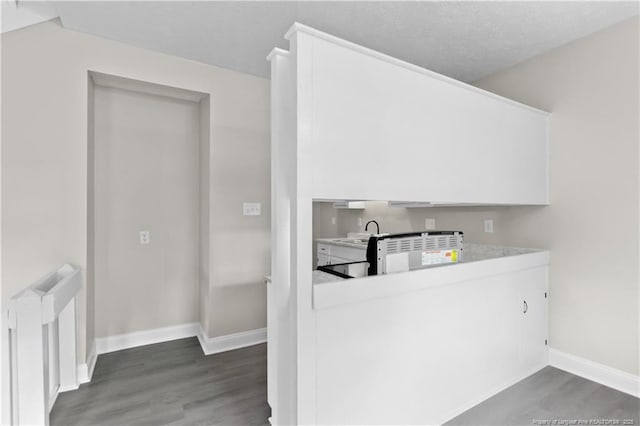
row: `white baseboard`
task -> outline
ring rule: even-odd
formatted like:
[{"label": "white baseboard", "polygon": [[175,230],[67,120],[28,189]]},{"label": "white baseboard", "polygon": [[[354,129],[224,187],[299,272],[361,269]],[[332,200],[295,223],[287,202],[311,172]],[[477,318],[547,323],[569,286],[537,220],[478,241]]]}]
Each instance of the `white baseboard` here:
[{"label": "white baseboard", "polygon": [[[95,339],[91,346],[91,349],[86,363],[80,364],[78,367],[77,374],[78,384],[89,383],[91,380],[97,359],[96,343]],[[61,392],[69,391],[75,389],[60,389]]]},{"label": "white baseboard", "polygon": [[[89,369],[87,363],[77,365],[77,377],[78,385],[90,382],[91,378],[89,375]],[[75,390],[80,386],[74,387],[64,388],[59,391],[64,392]]]},{"label": "white baseboard", "polygon": [[49,395],[49,399],[48,412],[50,413],[55,403],[60,392],[62,392],[63,391],[58,388]]},{"label": "white baseboard", "polygon": [[199,322],[179,325],[116,335],[100,338],[96,338],[96,352],[98,355],[141,346],[169,341],[184,338],[198,336]]},{"label": "white baseboard", "polygon": [[550,348],[549,351],[549,365],[620,391],[640,398],[640,377],[596,362],[563,352]]},{"label": "white baseboard", "polygon": [[[78,384],[90,382],[92,377],[98,355],[136,347],[190,337],[197,337],[205,355],[227,351],[266,342],[266,328],[212,338],[207,338],[199,323],[190,323],[179,325],[100,338],[96,338],[86,362],[78,366]],[[78,388],[69,389],[61,389],[60,393]]]},{"label": "white baseboard", "polygon": [[263,343],[267,341],[267,337],[266,328],[258,329],[211,338],[207,337],[201,326],[197,336],[203,351],[205,355],[213,354]]}]

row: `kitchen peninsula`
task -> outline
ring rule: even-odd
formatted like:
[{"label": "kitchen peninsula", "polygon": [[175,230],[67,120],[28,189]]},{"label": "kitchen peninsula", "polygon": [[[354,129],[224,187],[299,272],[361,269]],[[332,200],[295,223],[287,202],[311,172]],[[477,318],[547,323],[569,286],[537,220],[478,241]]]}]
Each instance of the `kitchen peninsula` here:
[{"label": "kitchen peninsula", "polygon": [[[464,247],[472,253],[463,263],[387,275],[319,283],[313,285],[313,305],[317,326],[318,424],[408,424],[420,422],[440,424],[495,393],[544,367],[547,362],[547,273],[549,254],[544,251],[473,245]],[[372,401],[377,401],[376,410],[371,410]]]},{"label": "kitchen peninsula", "polygon": [[[338,281],[310,269],[313,264],[312,207],[313,200],[384,200],[435,205],[547,205],[547,135],[549,114],[498,96],[296,23],[287,34],[291,50],[274,49],[270,56],[272,76],[272,283],[268,313],[268,401],[272,409],[271,424],[439,424],[547,365],[546,327],[548,251],[465,244],[463,263]],[[343,249],[363,250],[344,244]],[[435,157],[456,162],[428,160]]]}]

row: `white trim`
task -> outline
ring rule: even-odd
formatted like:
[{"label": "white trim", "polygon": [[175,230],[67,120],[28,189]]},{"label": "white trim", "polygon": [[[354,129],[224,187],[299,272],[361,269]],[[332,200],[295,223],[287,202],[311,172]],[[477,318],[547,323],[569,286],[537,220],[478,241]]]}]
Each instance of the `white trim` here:
[{"label": "white trim", "polygon": [[184,338],[197,336],[199,327],[199,323],[190,323],[185,324],[135,332],[104,337],[95,339],[96,352],[98,355],[141,346],[169,341]]},{"label": "white trim", "polygon": [[71,390],[76,390],[78,389],[80,384],[86,383],[90,382],[91,378],[89,377],[89,373],[88,364],[86,363],[81,363],[83,364],[79,364],[77,368],[77,372],[78,386],[74,387],[67,388],[62,390],[62,392],[73,391]]},{"label": "white trim", "polygon": [[54,405],[60,392],[61,392],[60,387],[56,387],[56,389],[49,395],[49,399],[48,412],[50,413],[53,408]]},{"label": "white trim", "polygon": [[299,32],[309,34],[323,40],[357,52],[418,73],[426,75],[439,80],[482,95],[543,115],[549,116],[550,113],[510,99],[504,97],[461,81],[446,76],[394,57],[323,32],[309,26],[295,22],[286,33],[284,38],[290,41],[294,33]]},{"label": "white trim", "polygon": [[[87,359],[87,362],[82,364],[78,365],[77,375],[78,381],[78,385],[81,384],[90,382],[94,371],[97,359],[96,346],[95,339],[91,346],[91,350]],[[60,392],[64,392],[77,389],[78,387],[77,385],[75,388],[61,389]]]},{"label": "white trim", "polygon": [[205,355],[208,355],[259,344],[267,341],[267,329],[263,328],[216,337],[211,338],[207,337],[201,326],[197,335],[197,336],[203,351]]},{"label": "white trim", "polygon": [[88,381],[91,381],[93,375],[97,360],[97,356],[95,340],[94,341],[92,345],[92,349],[89,356],[88,365]]},{"label": "white trim", "polygon": [[278,55],[286,57],[289,56],[289,51],[276,47],[277,48],[273,48],[271,52],[266,56],[267,61],[271,61],[274,57]]},{"label": "white trim", "polygon": [[635,375],[583,358],[551,348],[549,350],[549,365],[554,367],[585,378],[636,397],[640,397],[640,376]]},{"label": "white trim", "polygon": [[[98,355],[130,348],[190,337],[197,337],[205,355],[208,355],[263,343],[267,340],[266,328],[259,329],[211,338],[207,338],[202,327],[199,323],[190,323],[180,325],[123,334],[100,338],[96,338],[86,363],[78,365],[78,380],[79,384],[90,382],[94,371]],[[59,390],[63,392],[77,389],[77,387]]]}]

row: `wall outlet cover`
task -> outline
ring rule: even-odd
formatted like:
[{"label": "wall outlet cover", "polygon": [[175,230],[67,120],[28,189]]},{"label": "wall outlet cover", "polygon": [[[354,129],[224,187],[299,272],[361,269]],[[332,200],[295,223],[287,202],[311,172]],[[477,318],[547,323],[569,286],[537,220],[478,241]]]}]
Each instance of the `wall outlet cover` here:
[{"label": "wall outlet cover", "polygon": [[150,244],[150,231],[145,231],[140,231],[139,234],[139,243],[142,245]]},{"label": "wall outlet cover", "polygon": [[485,220],[484,221],[484,232],[487,233],[493,233],[493,220],[491,219],[487,219]]},{"label": "wall outlet cover", "polygon": [[435,218],[426,218],[425,221],[425,230],[435,230],[436,228],[435,222]]}]

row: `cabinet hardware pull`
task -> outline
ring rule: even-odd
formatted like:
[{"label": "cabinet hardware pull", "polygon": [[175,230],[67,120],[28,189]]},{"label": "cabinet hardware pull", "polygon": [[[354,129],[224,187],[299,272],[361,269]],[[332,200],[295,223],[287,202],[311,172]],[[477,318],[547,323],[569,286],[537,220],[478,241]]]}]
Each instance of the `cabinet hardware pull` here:
[{"label": "cabinet hardware pull", "polygon": [[527,313],[528,309],[528,305],[526,301],[523,301],[524,305],[524,308],[523,313]]}]

